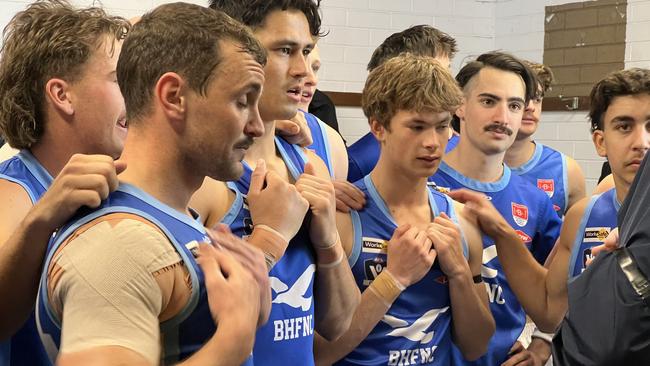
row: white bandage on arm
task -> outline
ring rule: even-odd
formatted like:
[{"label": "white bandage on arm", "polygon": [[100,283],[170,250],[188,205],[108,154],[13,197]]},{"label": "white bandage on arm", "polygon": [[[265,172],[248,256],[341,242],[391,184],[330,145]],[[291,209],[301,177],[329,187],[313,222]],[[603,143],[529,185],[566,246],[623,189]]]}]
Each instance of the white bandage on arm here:
[{"label": "white bandage on arm", "polygon": [[72,353],[104,346],[122,346],[140,354],[153,364],[159,364],[161,353],[159,323],[158,317],[162,310],[163,302],[161,289],[152,273],[180,262],[180,258],[166,237],[156,228],[146,223],[126,217],[122,214],[115,214],[86,226],[84,230],[59,250],[50,268],[57,267],[60,275],[49,289],[51,296],[50,301],[54,309],[62,309],[63,326],[60,353]]}]

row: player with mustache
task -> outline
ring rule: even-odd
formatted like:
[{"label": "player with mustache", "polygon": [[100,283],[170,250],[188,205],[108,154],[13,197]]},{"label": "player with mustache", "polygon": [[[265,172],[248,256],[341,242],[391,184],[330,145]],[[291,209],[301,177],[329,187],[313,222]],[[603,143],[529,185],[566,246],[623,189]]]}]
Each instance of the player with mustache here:
[{"label": "player with mustache", "polygon": [[[431,180],[442,190],[465,188],[484,193],[500,213],[516,231],[525,245],[539,263],[543,263],[550,252],[559,234],[561,223],[547,195],[512,172],[504,163],[504,155],[513,142],[520,127],[525,106],[535,94],[536,81],[533,72],[519,60],[505,53],[491,52],[482,55],[462,68],[456,78],[464,93],[464,102],[456,112],[461,128],[460,140],[457,147],[446,155]],[[496,324],[496,331],[488,347],[488,354],[472,364],[483,365],[499,365],[508,359],[511,348],[521,333],[526,321],[526,314],[509,285],[498,259],[493,239],[483,236],[483,279],[488,290],[490,305]],[[460,354],[456,353],[458,360],[465,363]]]}]

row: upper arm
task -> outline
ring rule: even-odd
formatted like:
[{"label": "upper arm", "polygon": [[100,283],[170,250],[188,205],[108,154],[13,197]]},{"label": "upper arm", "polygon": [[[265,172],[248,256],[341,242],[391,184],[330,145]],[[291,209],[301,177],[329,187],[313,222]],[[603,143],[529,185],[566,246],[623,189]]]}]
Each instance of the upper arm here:
[{"label": "upper arm", "polygon": [[586,196],[585,180],[584,175],[580,166],[575,160],[569,157],[566,157],[567,165],[567,174],[568,178],[569,192],[567,206],[567,210],[574,204]]},{"label": "upper arm", "polygon": [[589,202],[589,198],[584,198],[576,203],[567,213],[565,217],[559,240],[556,246],[554,255],[548,267],[547,281],[548,285],[548,295],[551,308],[556,310],[552,313],[561,318],[566,307],[566,303],[568,276],[571,254],[583,214]]},{"label": "upper arm", "polygon": [[352,222],[351,214],[338,211],[336,213],[336,221],[337,227],[343,248],[346,254],[347,258],[349,258],[352,252],[354,244],[354,230]]},{"label": "upper arm", "polygon": [[48,269],[48,286],[49,302],[55,312],[63,319],[60,356],[73,359],[77,356],[96,358],[101,356],[107,347],[123,348],[129,351],[123,354],[128,358],[134,352],[151,364],[157,364],[160,354],[159,316],[175,297],[173,289],[183,287],[168,281],[160,281],[156,274],[170,272],[166,270],[182,263],[180,257],[164,235],[151,226],[118,213],[101,218],[79,229],[56,253]]},{"label": "upper arm", "polygon": [[325,125],[325,130],[330,148],[334,178],[340,180],[347,180],[348,170],[348,156],[346,147],[341,137],[338,132],[328,125]]},{"label": "upper arm", "polygon": [[23,187],[16,183],[4,179],[0,179],[0,195],[2,198],[2,205],[0,205],[0,245],[3,245],[11,236],[18,227],[31,208],[32,204],[30,197]]},{"label": "upper arm", "polygon": [[464,204],[454,201],[454,208],[458,215],[461,229],[467,243],[469,255],[468,260],[473,277],[481,274],[483,245],[481,232],[475,217],[467,214],[464,209]]}]

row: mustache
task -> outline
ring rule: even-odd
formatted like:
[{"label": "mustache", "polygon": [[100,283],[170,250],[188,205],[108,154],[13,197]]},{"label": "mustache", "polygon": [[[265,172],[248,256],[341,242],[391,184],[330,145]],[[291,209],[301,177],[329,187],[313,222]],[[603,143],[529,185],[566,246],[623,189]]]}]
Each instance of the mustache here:
[{"label": "mustache", "polygon": [[504,133],[510,136],[513,134],[513,130],[508,127],[504,125],[498,124],[492,124],[487,126],[483,129],[487,132],[491,132]]},{"label": "mustache", "polygon": [[254,143],[254,139],[250,137],[247,137],[236,143],[235,143],[234,147],[238,149],[247,149]]}]

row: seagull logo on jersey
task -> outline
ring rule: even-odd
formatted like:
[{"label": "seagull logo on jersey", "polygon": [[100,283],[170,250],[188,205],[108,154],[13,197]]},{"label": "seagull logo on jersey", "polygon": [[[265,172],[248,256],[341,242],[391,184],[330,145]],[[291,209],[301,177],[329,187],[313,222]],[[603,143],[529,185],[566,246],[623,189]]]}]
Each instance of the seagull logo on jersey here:
[{"label": "seagull logo on jersey", "polygon": [[483,249],[482,265],[481,274],[483,278],[497,278],[498,271],[494,269],[486,266],[488,263],[494,259],[497,255],[497,250],[495,245],[492,245]]},{"label": "seagull logo on jersey", "polygon": [[432,309],[428,311],[410,325],[406,321],[387,314],[383,318],[382,320],[394,329],[386,335],[388,336],[399,337],[404,337],[414,342],[419,342],[422,344],[430,343],[436,333],[433,331],[425,332],[433,324],[440,314],[445,313],[449,308],[448,306],[440,309]]},{"label": "seagull logo on jersey", "polygon": [[545,192],[549,197],[550,198],[552,198],[554,194],[554,180],[552,179],[538,179],[537,182],[537,187],[541,190]]},{"label": "seagull logo on jersey", "polygon": [[[487,264],[497,257],[497,250],[495,244],[483,249],[481,276],[486,279],[496,279],[498,274],[498,270],[488,267]],[[505,304],[505,299],[503,296],[503,288],[497,283],[489,283],[486,281],[484,282],[488,295],[489,302],[501,305]]]},{"label": "seagull logo on jersey", "polygon": [[315,264],[310,264],[290,288],[278,278],[274,277],[270,277],[270,282],[272,290],[278,295],[273,299],[272,303],[277,304],[286,304],[294,308],[300,308],[304,311],[306,311],[312,306],[312,297],[304,297],[312,281],[315,270]]},{"label": "seagull logo on jersey", "polygon": [[528,210],[527,206],[520,204],[512,202],[511,201],[512,215],[512,216],[514,220],[518,226],[523,227],[527,224],[528,220]]}]

